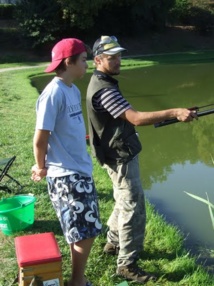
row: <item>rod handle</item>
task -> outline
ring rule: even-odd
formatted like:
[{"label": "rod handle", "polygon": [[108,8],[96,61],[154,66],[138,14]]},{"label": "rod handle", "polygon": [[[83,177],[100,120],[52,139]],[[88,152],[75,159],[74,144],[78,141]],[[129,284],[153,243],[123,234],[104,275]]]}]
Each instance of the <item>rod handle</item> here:
[{"label": "rod handle", "polygon": [[[155,128],[164,126],[179,122],[181,122],[176,118],[172,118],[174,119],[167,120],[160,122],[154,124],[154,126]],[[214,113],[214,109],[209,109],[211,110],[200,111],[202,112],[197,112],[197,116],[200,117],[205,116],[211,114],[213,114]]]},{"label": "rod handle", "polygon": [[176,123],[177,122],[178,122],[180,121],[176,118],[172,118],[174,119],[167,120],[160,122],[154,124],[154,126],[155,128],[164,126]]}]

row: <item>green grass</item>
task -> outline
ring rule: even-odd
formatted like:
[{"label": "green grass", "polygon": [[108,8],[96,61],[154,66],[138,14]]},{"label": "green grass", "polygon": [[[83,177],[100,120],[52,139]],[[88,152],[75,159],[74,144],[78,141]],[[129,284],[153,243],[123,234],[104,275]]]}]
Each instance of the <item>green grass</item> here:
[{"label": "green grass", "polygon": [[[209,62],[214,61],[214,50],[210,50],[208,51],[200,51],[177,53],[156,54],[152,55],[132,56],[126,57],[125,51],[123,54],[123,58],[121,68],[134,68],[138,67],[155,65],[160,64],[190,63],[192,64],[202,62]],[[21,55],[18,62],[17,56],[11,56],[11,55],[7,58],[1,57],[0,62],[0,69],[6,68],[17,67],[44,65],[48,65],[48,62],[41,62],[35,61],[31,62],[24,60]],[[93,63],[89,56],[88,64],[89,66],[89,70],[93,69]]]},{"label": "green grass", "polygon": [[[63,276],[65,280],[69,278],[70,274],[70,257],[69,248],[64,239],[58,221],[50,203],[47,193],[45,180],[39,183],[32,182],[30,178],[31,174],[31,167],[34,163],[32,148],[32,140],[34,132],[35,120],[35,103],[38,96],[37,90],[31,86],[30,80],[30,76],[42,73],[44,68],[31,69],[8,71],[0,74],[0,120],[1,124],[0,141],[0,158],[9,157],[16,155],[17,157],[11,169],[10,173],[24,185],[23,194],[33,193],[37,199],[35,206],[35,223],[31,230],[18,232],[11,236],[6,236],[0,232],[0,262],[2,266],[0,274],[0,286],[10,286],[18,273],[14,244],[14,237],[22,235],[52,231],[54,232],[63,256]],[[156,273],[160,279],[155,283],[151,282],[146,285],[162,285],[166,286],[177,285],[187,286],[198,285],[214,285],[213,278],[206,272],[204,268],[196,263],[197,258],[190,255],[188,251],[184,248],[184,238],[179,230],[175,227],[166,223],[163,217],[159,216],[155,211],[154,207],[147,202],[147,221],[145,243],[145,247],[142,251],[139,263],[145,270]],[[94,176],[99,196],[101,217],[104,228],[103,234],[98,237],[95,242],[88,262],[86,274],[89,279],[93,282],[94,286],[112,286],[120,283],[124,280],[115,276],[116,264],[116,257],[109,257],[103,254],[102,250],[106,240],[106,223],[113,206],[112,189],[111,182],[105,172],[94,159]],[[137,59],[133,60],[127,60],[127,66],[133,66],[144,64]],[[11,196],[10,194],[0,191],[1,198]],[[14,193],[19,192],[13,184],[8,182],[9,186],[14,187]],[[136,283],[130,282],[129,285],[139,285]]]}]

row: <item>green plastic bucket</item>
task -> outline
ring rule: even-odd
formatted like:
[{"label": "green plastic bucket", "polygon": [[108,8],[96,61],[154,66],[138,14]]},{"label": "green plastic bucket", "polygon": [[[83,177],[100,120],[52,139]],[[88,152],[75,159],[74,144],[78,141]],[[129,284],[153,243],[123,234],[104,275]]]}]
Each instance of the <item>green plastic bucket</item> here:
[{"label": "green plastic bucket", "polygon": [[23,230],[30,227],[34,222],[34,206],[36,199],[34,196],[28,195],[19,195],[8,198],[7,198],[0,200],[0,230],[6,235],[10,235],[17,231]]}]

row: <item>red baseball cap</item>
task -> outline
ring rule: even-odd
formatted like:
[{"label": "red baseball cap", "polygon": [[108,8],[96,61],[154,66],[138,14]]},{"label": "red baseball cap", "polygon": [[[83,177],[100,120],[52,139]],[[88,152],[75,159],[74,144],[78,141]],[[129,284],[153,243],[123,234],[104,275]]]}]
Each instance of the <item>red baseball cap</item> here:
[{"label": "red baseball cap", "polygon": [[45,69],[45,72],[53,72],[61,62],[64,59],[74,55],[80,54],[86,50],[85,44],[80,40],[75,38],[65,38],[67,39],[63,39],[60,41],[53,47],[52,52],[52,61],[50,65]]}]

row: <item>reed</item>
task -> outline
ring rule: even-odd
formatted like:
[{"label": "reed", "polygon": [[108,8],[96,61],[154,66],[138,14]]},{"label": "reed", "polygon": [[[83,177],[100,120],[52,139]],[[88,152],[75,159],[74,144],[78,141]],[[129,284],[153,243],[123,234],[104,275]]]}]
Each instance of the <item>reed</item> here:
[{"label": "reed", "polygon": [[[213,229],[214,229],[214,205],[210,202],[207,192],[205,192],[206,198],[207,199],[205,199],[201,197],[188,192],[184,191],[186,194],[194,199],[199,201],[207,205],[211,221]],[[214,164],[214,160],[211,154],[211,159],[213,164]]]}]

